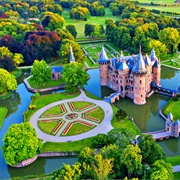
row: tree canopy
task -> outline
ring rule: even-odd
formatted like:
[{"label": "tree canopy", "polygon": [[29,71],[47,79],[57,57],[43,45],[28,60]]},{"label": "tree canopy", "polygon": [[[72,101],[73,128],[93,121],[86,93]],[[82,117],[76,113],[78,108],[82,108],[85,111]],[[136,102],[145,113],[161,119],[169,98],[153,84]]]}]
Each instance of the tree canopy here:
[{"label": "tree canopy", "polygon": [[44,60],[38,61],[39,60],[35,60],[33,64],[33,65],[31,73],[33,75],[32,79],[38,84],[38,83],[43,84],[50,81],[51,79],[51,68],[48,66]]},{"label": "tree canopy", "polygon": [[17,82],[14,75],[12,75],[7,71],[4,69],[0,68],[0,94],[2,94],[8,91],[16,90],[17,88]]},{"label": "tree canopy", "polygon": [[37,153],[40,153],[42,147],[42,143],[38,138],[34,128],[32,127],[30,123],[26,122],[27,123],[15,124],[11,125],[5,135],[3,139],[3,143],[4,143],[2,147],[4,157],[7,164],[12,165],[16,165],[20,162],[29,158],[31,158],[37,155]]}]

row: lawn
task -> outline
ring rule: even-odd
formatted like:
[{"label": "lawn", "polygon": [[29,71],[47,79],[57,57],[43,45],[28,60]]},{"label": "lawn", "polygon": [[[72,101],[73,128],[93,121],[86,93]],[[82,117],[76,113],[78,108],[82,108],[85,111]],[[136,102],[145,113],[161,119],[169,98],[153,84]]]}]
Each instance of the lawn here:
[{"label": "lawn", "polygon": [[56,128],[59,123],[59,121],[44,122],[42,122],[38,121],[38,126],[44,133],[52,135],[52,131]]},{"label": "lawn", "polygon": [[[138,2],[145,3],[151,3],[152,2],[156,4],[163,4],[170,3],[174,4],[174,0],[160,0],[162,1],[158,0],[138,0]],[[137,0],[132,0],[135,1]]]},{"label": "lawn", "polygon": [[[105,22],[106,20],[111,18],[115,21],[117,20],[121,20],[121,17],[119,16],[113,16],[110,9],[108,8],[106,8],[105,11],[106,11],[106,15],[104,16],[99,16],[95,17],[91,16],[87,18],[89,19],[87,21],[79,20],[74,19],[70,18],[70,13],[68,9],[67,11],[67,9],[63,11],[62,15],[64,18],[66,22],[66,25],[70,25],[69,24],[75,25],[77,33],[77,40],[78,38],[82,38],[86,37],[84,35],[84,28],[85,24],[103,24],[101,25],[105,26]],[[106,37],[103,35],[102,35],[102,36]]]},{"label": "lawn", "polygon": [[176,101],[170,100],[168,104],[163,108],[163,112],[166,116],[171,112],[174,118],[174,120],[180,119],[180,110],[179,112],[180,106],[180,100]]},{"label": "lawn", "polygon": [[28,82],[32,88],[38,89],[45,88],[49,88],[55,86],[60,86],[64,83],[62,83],[62,79],[61,78],[57,80],[52,80],[48,82],[43,84],[39,84],[38,82],[38,84],[34,81],[33,81],[31,77],[30,79],[29,77]]},{"label": "lawn", "polygon": [[77,152],[81,151],[84,147],[88,147],[92,148],[92,141],[93,137],[89,138],[87,138],[82,140],[70,142],[62,142],[58,143],[52,142],[47,142],[43,144],[43,152],[65,152],[76,151],[74,152],[79,151]]},{"label": "lawn", "polygon": [[165,6],[167,7],[163,6],[140,6],[150,10],[153,9],[161,11],[165,11],[172,12],[180,13],[180,7],[178,6]]},{"label": "lawn", "polygon": [[98,109],[88,113],[87,116],[90,117],[95,118],[99,120],[100,120],[100,122],[103,120],[104,116],[104,112],[100,106]]},{"label": "lawn", "polygon": [[166,65],[176,68],[180,68],[180,62],[170,61],[164,61],[166,62],[162,62],[162,66],[163,64]]},{"label": "lawn", "polygon": [[180,180],[180,172],[176,172],[172,174],[174,175],[174,180]]},{"label": "lawn", "polygon": [[72,126],[66,134],[67,135],[60,135],[63,136],[71,136],[81,134],[85,132],[89,131],[93,128],[91,127],[90,127],[77,123],[75,124],[72,125]]},{"label": "lawn", "polygon": [[4,120],[5,118],[8,110],[6,110],[8,109],[4,107],[0,107],[0,130],[2,126],[4,122]]},{"label": "lawn", "polygon": [[86,63],[87,63],[89,67],[95,67],[93,68],[98,67],[99,67],[99,64],[96,63],[95,65],[88,57],[85,57]]},{"label": "lawn", "polygon": [[24,121],[27,122],[29,121],[31,116],[40,109],[45,106],[51,103],[65,99],[68,99],[76,97],[81,93],[79,91],[78,93],[71,95],[72,94],[62,93],[51,94],[45,95],[41,95],[40,97],[36,97],[32,99],[31,104],[35,105],[38,107],[35,109],[31,110],[27,110],[24,114]]},{"label": "lawn", "polygon": [[74,106],[77,110],[83,108],[92,104],[93,103],[88,102],[79,101],[75,102],[72,102]]},{"label": "lawn", "polygon": [[135,131],[136,135],[138,135],[142,134],[142,133],[132,121],[127,117],[124,119],[124,122],[120,122],[122,121],[116,119],[115,115],[117,111],[117,108],[116,107],[112,105],[114,117],[113,115],[112,123],[111,121],[113,127],[116,129],[117,128],[126,128],[131,129]]},{"label": "lawn", "polygon": [[60,105],[56,105],[58,106],[55,106],[49,109],[42,114],[41,117],[43,117],[51,115],[60,115],[58,114],[62,113],[62,111],[60,107]]},{"label": "lawn", "polygon": [[180,163],[180,154],[179,156],[175,156],[169,157],[166,158],[167,162],[171,164],[172,166],[179,165]]}]

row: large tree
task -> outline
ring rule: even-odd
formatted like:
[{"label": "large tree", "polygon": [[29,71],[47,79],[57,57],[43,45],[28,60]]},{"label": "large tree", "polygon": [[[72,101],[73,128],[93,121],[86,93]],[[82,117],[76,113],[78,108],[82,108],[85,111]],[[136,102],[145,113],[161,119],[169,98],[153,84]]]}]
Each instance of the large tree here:
[{"label": "large tree", "polygon": [[0,68],[0,94],[6,93],[8,91],[16,90],[17,88],[17,82],[14,75],[11,75],[9,72],[4,69]]},{"label": "large tree", "polygon": [[27,123],[15,124],[11,125],[8,130],[3,139],[4,144],[3,144],[2,148],[4,157],[7,164],[12,165],[16,165],[20,162],[29,158],[31,158],[37,155],[37,153],[40,153],[42,147],[42,143],[38,138],[35,129],[30,125],[32,124],[25,122]]},{"label": "large tree", "polygon": [[48,66],[44,60],[38,61],[39,60],[35,60],[33,64],[33,65],[31,73],[33,75],[32,79],[38,84],[38,83],[43,84],[50,81],[51,79],[51,68]]},{"label": "large tree", "polygon": [[75,39],[77,35],[77,33],[76,29],[74,25],[67,25],[66,27],[70,33],[74,36]]},{"label": "large tree", "polygon": [[89,75],[88,74],[84,69],[84,68],[83,64],[76,62],[73,63],[71,63],[64,65],[64,67],[62,73],[62,77],[63,81],[67,87],[71,87],[73,86],[77,87],[80,86],[82,89],[87,83]]}]

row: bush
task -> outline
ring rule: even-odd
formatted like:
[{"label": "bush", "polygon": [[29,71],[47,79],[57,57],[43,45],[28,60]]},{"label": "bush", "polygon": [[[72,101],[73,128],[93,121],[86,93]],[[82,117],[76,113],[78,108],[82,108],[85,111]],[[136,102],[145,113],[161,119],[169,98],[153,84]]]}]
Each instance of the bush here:
[{"label": "bush", "polygon": [[65,89],[67,93],[72,94],[78,92],[78,90],[77,86],[74,86],[70,87],[66,87]]},{"label": "bush", "polygon": [[33,110],[31,109],[36,109],[38,107],[35,105],[30,104],[29,107],[29,109]]}]

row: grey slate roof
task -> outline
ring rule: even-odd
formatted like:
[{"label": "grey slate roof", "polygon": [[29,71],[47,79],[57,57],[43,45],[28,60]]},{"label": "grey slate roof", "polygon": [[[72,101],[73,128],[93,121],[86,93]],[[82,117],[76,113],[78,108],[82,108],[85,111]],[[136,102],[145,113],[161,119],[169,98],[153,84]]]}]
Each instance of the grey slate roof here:
[{"label": "grey slate roof", "polygon": [[98,61],[99,64],[110,63],[110,62],[105,51],[104,47],[103,46],[100,54],[100,57]]},{"label": "grey slate roof", "polygon": [[53,66],[52,68],[52,72],[58,73],[56,72],[62,72],[63,68],[62,66]]},{"label": "grey slate roof", "polygon": [[117,69],[123,71],[127,69],[129,69],[129,68],[124,60],[122,63],[121,61],[121,63]]},{"label": "grey slate roof", "polygon": [[151,61],[148,55],[146,53],[145,58],[145,65],[148,66],[152,65]]},{"label": "grey slate roof", "polygon": [[143,58],[141,52],[137,55],[136,60],[136,61],[135,65],[132,70],[135,74],[136,73],[142,74],[147,72],[145,65],[144,59]]},{"label": "grey slate roof", "polygon": [[150,57],[151,61],[154,61],[158,59],[156,56],[154,49],[152,49],[151,52]]}]

